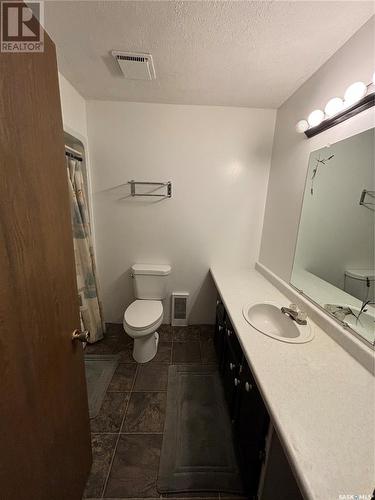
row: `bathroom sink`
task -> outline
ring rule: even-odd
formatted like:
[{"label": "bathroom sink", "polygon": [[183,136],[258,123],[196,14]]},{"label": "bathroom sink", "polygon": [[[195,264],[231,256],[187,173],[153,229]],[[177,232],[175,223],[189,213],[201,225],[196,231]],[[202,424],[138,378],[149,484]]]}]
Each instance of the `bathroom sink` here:
[{"label": "bathroom sink", "polygon": [[313,337],[313,333],[309,324],[305,325],[299,325],[288,316],[281,312],[281,305],[273,302],[264,302],[260,303],[248,304],[243,307],[243,314],[247,322],[254,328],[263,334],[283,342],[294,343],[303,343],[311,341]]}]

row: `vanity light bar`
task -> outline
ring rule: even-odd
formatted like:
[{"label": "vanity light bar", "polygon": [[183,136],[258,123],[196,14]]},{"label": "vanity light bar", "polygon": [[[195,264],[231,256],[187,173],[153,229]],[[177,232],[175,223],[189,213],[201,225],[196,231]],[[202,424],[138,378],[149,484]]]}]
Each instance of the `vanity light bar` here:
[{"label": "vanity light bar", "polygon": [[317,109],[311,112],[306,120],[300,120],[296,125],[296,131],[299,133],[305,133],[306,137],[311,137],[353,116],[358,113],[375,105],[375,71],[371,82],[367,85],[360,81],[351,84],[346,90],[343,99],[335,97],[329,100],[326,105],[324,111]]}]

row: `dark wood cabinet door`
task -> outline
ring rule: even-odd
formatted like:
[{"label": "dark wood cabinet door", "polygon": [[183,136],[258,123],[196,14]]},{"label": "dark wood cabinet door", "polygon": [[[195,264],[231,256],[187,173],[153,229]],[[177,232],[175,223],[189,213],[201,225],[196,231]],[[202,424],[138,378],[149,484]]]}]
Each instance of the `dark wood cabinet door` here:
[{"label": "dark wood cabinet door", "polygon": [[222,368],[225,348],[225,323],[226,313],[225,308],[219,297],[218,297],[216,305],[216,318],[214,338],[214,343],[217,356],[218,360],[219,368]]},{"label": "dark wood cabinet door", "polygon": [[273,430],[269,449],[263,482],[261,489],[260,500],[273,500],[277,497],[277,500],[303,500],[303,497],[301,493],[296,480],[293,474],[289,463],[275,430]]},{"label": "dark wood cabinet door", "polygon": [[231,419],[234,421],[236,414],[237,404],[237,400],[240,382],[238,374],[239,372],[239,364],[237,359],[234,354],[228,341],[227,341],[225,345],[224,359],[221,370],[225,396],[227,401],[228,408]]},{"label": "dark wood cabinet door", "polygon": [[221,373],[224,390],[228,406],[229,413],[233,422],[236,416],[237,401],[240,382],[239,378],[240,366],[240,362],[242,358],[242,353],[236,335],[228,317],[226,316],[223,335],[223,352],[219,369]]},{"label": "dark wood cabinet door", "polygon": [[257,493],[261,468],[264,457],[265,441],[269,423],[269,417],[261,396],[257,388],[247,363],[243,360],[240,378],[240,388],[238,398],[238,407],[235,422],[235,433],[237,437],[238,450],[243,477],[249,495],[252,496]]},{"label": "dark wood cabinet door", "polygon": [[48,35],[44,32],[44,53],[0,53],[0,325],[0,390],[1,398],[0,421],[0,497],[7,500],[80,500],[91,465],[91,452],[88,408],[82,346],[72,342],[72,331],[80,327],[73,247],[69,197],[64,152],[63,128],[61,115],[55,47]]}]

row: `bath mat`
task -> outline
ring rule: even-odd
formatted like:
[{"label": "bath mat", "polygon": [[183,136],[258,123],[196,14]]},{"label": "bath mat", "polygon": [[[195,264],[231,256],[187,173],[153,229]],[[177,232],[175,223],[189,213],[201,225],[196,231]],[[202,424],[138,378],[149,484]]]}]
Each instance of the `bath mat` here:
[{"label": "bath mat", "polygon": [[90,418],[95,418],[98,414],[100,410],[106,391],[120,360],[120,355],[85,355],[84,357],[86,378],[88,395],[89,413]]},{"label": "bath mat", "polygon": [[157,485],[159,493],[207,492],[212,491],[218,492],[239,493],[243,492],[236,460],[232,437],[231,423],[228,415],[218,371],[213,367],[198,365],[170,365],[169,371],[166,418]]}]

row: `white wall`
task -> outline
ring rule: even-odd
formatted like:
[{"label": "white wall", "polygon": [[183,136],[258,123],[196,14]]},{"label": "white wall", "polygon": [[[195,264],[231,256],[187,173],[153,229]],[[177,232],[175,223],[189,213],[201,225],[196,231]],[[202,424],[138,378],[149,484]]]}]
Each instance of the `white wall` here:
[{"label": "white wall", "polygon": [[[83,145],[84,154],[83,171],[87,192],[91,225],[92,237],[95,251],[95,227],[93,218],[92,205],[91,171],[90,164],[91,158],[88,143],[86,101],[70,82],[59,72],[58,74],[62,115],[64,131],[79,141],[80,145],[77,149],[81,150]],[[74,143],[70,146],[77,147]]]},{"label": "white wall", "polygon": [[86,101],[63,75],[59,73],[59,78],[60,96],[63,120],[64,130],[75,136],[80,135],[87,139],[87,129],[86,106]]},{"label": "white wall", "polygon": [[368,110],[309,140],[302,134],[296,134],[295,125],[301,118],[306,118],[311,111],[317,108],[322,109],[331,97],[343,95],[347,86],[354,81],[361,80],[367,83],[371,81],[375,67],[374,18],[372,18],[325,64],[292,96],[279,108],[277,115],[272,160],[262,238],[261,250],[259,260],[281,278],[289,282],[291,274],[295,246],[310,152],[374,126],[374,110]]},{"label": "white wall", "polygon": [[[258,256],[274,129],[275,111],[258,109],[89,101],[87,105],[89,142],[91,161],[97,260],[106,321],[121,322],[125,308],[133,299],[132,282],[129,276],[129,268],[133,262],[170,263],[174,269],[170,281],[170,290],[191,292],[191,323],[208,323],[214,320],[215,291],[208,273],[211,263],[235,261],[237,265],[249,266],[254,263]],[[127,182],[132,179],[143,181],[173,181],[173,198],[156,202],[153,198],[130,198]],[[169,321],[169,300],[165,320]]]}]

